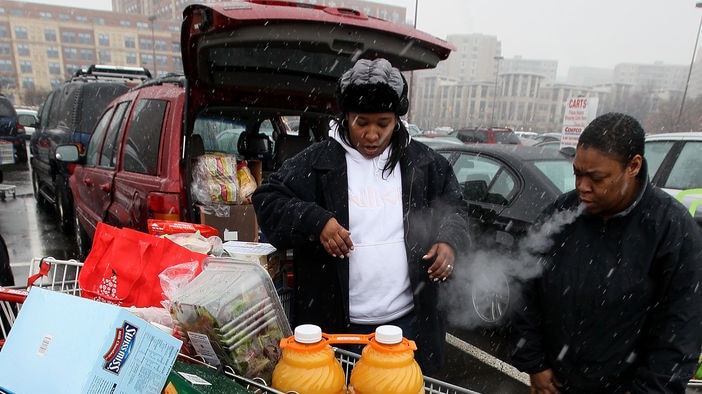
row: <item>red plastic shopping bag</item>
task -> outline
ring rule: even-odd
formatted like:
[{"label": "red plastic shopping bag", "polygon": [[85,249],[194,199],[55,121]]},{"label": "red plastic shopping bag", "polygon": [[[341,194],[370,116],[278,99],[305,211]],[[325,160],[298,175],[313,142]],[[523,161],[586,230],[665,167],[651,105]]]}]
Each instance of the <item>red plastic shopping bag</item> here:
[{"label": "red plastic shopping bag", "polygon": [[198,274],[202,269],[202,261],[207,255],[194,252],[167,239],[129,229],[120,229],[100,222],[97,227],[91,251],[87,257],[79,275],[79,283],[83,297],[123,306],[146,307],[152,306],[161,307],[161,303],[165,298],[160,283],[159,274],[168,267],[186,262],[195,261],[199,263]]}]

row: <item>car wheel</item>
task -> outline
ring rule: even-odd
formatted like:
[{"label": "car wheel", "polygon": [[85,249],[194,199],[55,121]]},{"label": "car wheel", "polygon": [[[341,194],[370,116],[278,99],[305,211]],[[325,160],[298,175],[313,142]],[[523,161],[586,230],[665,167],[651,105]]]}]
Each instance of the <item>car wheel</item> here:
[{"label": "car wheel", "polygon": [[76,246],[76,258],[82,261],[86,258],[91,248],[91,244],[87,232],[83,228],[81,224],[75,211],[75,209],[73,215],[74,221],[73,226],[74,230]]},{"label": "car wheel", "polygon": [[37,203],[40,207],[44,207],[47,205],[45,200],[43,196],[40,192],[40,184],[39,177],[36,171],[36,169],[32,168],[32,182],[33,194],[35,199]]},{"label": "car wheel", "polygon": [[14,286],[14,278],[11,267],[9,254],[4,240],[0,235],[0,286]]},{"label": "car wheel", "polygon": [[68,184],[68,182],[60,174],[56,179],[56,211],[58,216],[58,220],[62,231],[68,235],[73,229],[73,207],[72,198]]},{"label": "car wheel", "polygon": [[486,274],[484,278],[476,278],[471,289],[471,299],[473,307],[476,313],[481,320],[488,325],[499,325],[503,320],[508,312],[510,304],[510,284],[506,276],[502,273],[496,273],[495,278],[488,278]]}]

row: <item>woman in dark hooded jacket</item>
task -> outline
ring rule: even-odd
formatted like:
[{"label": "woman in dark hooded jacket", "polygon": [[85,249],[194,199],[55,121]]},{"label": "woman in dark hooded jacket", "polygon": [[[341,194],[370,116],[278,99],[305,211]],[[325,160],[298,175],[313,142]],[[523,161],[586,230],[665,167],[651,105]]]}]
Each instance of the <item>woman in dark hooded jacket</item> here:
[{"label": "woman in dark hooded jacket", "polygon": [[512,364],[531,375],[531,393],[635,394],[652,393],[674,393],[683,394],[697,364],[702,341],[702,232],[682,204],[649,182],[644,157],[644,130],[634,118],[620,113],[608,113],[597,118],[585,128],[579,139],[573,164],[577,189],[562,196],[546,210],[544,217],[570,214],[574,219],[552,234],[550,245],[540,252],[544,263],[544,272],[525,290],[525,303],[513,320],[517,338]]}]

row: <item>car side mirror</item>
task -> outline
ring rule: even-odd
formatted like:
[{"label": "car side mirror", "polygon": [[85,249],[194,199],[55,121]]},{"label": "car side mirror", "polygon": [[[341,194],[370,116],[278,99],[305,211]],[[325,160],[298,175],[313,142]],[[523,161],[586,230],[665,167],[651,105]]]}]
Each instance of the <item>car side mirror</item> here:
[{"label": "car side mirror", "polygon": [[56,159],[63,162],[74,163],[78,162],[80,159],[80,153],[78,148],[76,145],[69,144],[65,145],[59,145],[56,149],[55,155]]}]

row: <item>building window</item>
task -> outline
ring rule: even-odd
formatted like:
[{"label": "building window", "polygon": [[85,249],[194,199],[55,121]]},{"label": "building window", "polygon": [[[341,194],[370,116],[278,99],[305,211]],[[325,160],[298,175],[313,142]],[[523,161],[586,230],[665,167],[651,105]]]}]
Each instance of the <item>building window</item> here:
[{"label": "building window", "polygon": [[62,32],[61,35],[61,39],[62,43],[75,43],[76,41],[76,33],[74,32]]},{"label": "building window", "polygon": [[136,48],[136,41],[134,37],[125,37],[124,40],[124,44],[125,48]]},{"label": "building window", "polygon": [[82,60],[89,61],[93,61],[94,57],[94,54],[92,50],[88,49],[81,49],[80,52],[80,59]]},{"label": "building window", "polygon": [[141,64],[144,65],[144,64],[153,65],[153,56],[150,54],[141,54],[140,56],[141,60]]},{"label": "building window", "polygon": [[180,52],[180,44],[181,43],[173,41],[175,42],[171,42],[171,51],[174,52]]},{"label": "building window", "polygon": [[1,25],[0,28],[0,37],[9,37],[9,30],[7,26],[3,25]]},{"label": "building window", "polygon": [[51,13],[49,12],[40,12],[40,18],[45,19],[52,19],[53,17]]},{"label": "building window", "polygon": [[183,68],[182,59],[180,56],[175,56],[171,58],[171,59],[173,66],[173,70],[177,73],[181,73],[183,72]]},{"label": "building window", "polygon": [[108,34],[99,34],[98,38],[98,42],[100,46],[110,46],[110,39]]},{"label": "building window", "polygon": [[6,42],[0,42],[0,55],[10,55],[11,53],[11,47],[10,43]]},{"label": "building window", "polygon": [[23,77],[22,80],[22,88],[25,89],[30,90],[34,90],[35,88],[34,78],[30,77]]},{"label": "building window", "polygon": [[70,15],[62,13],[60,13],[59,16],[59,20],[64,21],[69,21],[71,20]]},{"label": "building window", "polygon": [[121,21],[120,22],[120,26],[125,27],[131,27],[131,23],[132,22],[123,20]]},{"label": "building window", "polygon": [[44,37],[45,41],[54,42],[58,41],[57,40],[57,35],[55,30],[53,29],[45,29],[44,32]]},{"label": "building window", "polygon": [[65,69],[66,67],[66,72],[71,75],[73,75],[77,72],[76,71],[80,70],[80,66],[75,64],[66,64]]},{"label": "building window", "polygon": [[168,66],[168,57],[163,55],[157,55],[156,57],[156,61],[158,66]]},{"label": "building window", "polygon": [[143,22],[137,22],[136,27],[139,29],[149,29],[150,27],[149,23]]},{"label": "building window", "polygon": [[80,44],[91,45],[93,44],[93,37],[91,33],[79,33],[78,36],[78,41]]},{"label": "building window", "polygon": [[20,71],[23,73],[32,73],[32,65],[31,61],[22,60],[21,62],[20,60]]},{"label": "building window", "polygon": [[137,57],[136,53],[130,52],[128,53],[126,53],[126,59],[125,59],[127,64],[137,64]]},{"label": "building window", "polygon": [[23,13],[22,9],[21,9],[14,8],[10,10],[10,15],[12,16],[23,17]]},{"label": "building window", "polygon": [[153,47],[153,43],[151,39],[144,38],[140,38],[142,39],[139,39],[139,48],[143,50],[151,50]]},{"label": "building window", "polygon": [[167,49],[167,45],[166,41],[160,40],[156,40],[155,43],[155,49],[158,51],[166,51]]},{"label": "building window", "polygon": [[88,18],[85,16],[79,16],[81,15],[75,17],[75,19],[76,21],[82,23],[86,23],[88,22]]},{"label": "building window", "polygon": [[18,55],[21,56],[30,56],[30,50],[28,45],[24,44],[18,44],[17,47]]},{"label": "building window", "polygon": [[61,73],[61,68],[59,63],[51,62],[48,63],[48,68],[49,74],[56,75],[60,75]]},{"label": "building window", "polygon": [[108,50],[100,50],[98,55],[99,57],[99,61],[102,63],[109,62],[113,61],[111,59],[111,52]]},{"label": "building window", "polygon": [[169,31],[172,33],[180,33],[180,26],[169,26]]},{"label": "building window", "polygon": [[18,39],[27,39],[28,37],[28,33],[26,27],[18,26],[14,29],[15,38]]},{"label": "building window", "polygon": [[9,60],[0,60],[0,71],[6,72],[10,72],[14,71],[12,62]]},{"label": "building window", "polygon": [[78,50],[75,48],[66,47],[64,48],[63,49],[63,55],[65,59],[78,59]]},{"label": "building window", "polygon": [[51,88],[52,90],[63,84],[63,80],[61,79],[51,79],[50,82]]},{"label": "building window", "polygon": [[100,17],[97,17],[93,18],[93,23],[99,25],[104,25],[105,23],[105,19]]},{"label": "building window", "polygon": [[50,46],[46,48],[47,53],[47,57],[52,58],[58,58],[59,56],[59,51],[58,47],[52,46]]}]

